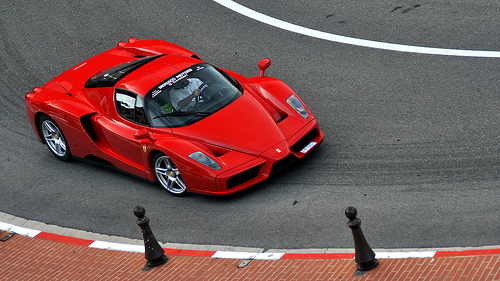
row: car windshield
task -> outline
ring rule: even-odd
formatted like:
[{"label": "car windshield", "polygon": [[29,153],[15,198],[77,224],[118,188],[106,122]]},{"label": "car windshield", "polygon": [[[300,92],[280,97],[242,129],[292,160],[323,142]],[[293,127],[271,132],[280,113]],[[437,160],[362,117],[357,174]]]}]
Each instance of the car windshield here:
[{"label": "car windshield", "polygon": [[149,91],[145,98],[145,108],[148,120],[153,127],[166,128],[181,127],[193,124],[207,117],[233,102],[242,95],[242,89],[236,80],[220,70],[208,64],[205,63],[192,66],[178,73],[159,84]]}]

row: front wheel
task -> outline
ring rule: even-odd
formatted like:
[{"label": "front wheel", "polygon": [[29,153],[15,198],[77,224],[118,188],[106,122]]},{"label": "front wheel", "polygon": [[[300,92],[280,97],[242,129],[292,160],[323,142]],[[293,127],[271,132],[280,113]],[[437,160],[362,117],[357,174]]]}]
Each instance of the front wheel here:
[{"label": "front wheel", "polygon": [[59,159],[63,161],[71,161],[72,157],[69,146],[63,133],[61,129],[53,119],[46,115],[44,115],[40,120],[39,124],[43,139],[52,153]]},{"label": "front wheel", "polygon": [[183,196],[187,195],[187,190],[186,186],[178,169],[174,162],[166,155],[162,153],[158,153],[154,158],[153,163],[156,178],[162,187],[164,187],[167,191],[176,196]]}]

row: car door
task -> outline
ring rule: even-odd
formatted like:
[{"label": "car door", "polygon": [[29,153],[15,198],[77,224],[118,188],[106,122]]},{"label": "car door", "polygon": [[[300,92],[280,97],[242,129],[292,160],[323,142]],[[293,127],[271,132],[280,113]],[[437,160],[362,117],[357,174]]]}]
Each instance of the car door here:
[{"label": "car door", "polygon": [[144,176],[144,162],[143,139],[136,139],[135,135],[139,130],[144,129],[149,130],[144,114],[143,107],[143,98],[140,96],[130,91],[117,89],[114,95],[114,103],[117,111],[111,110],[109,116],[99,116],[96,121],[100,126],[105,140],[101,142],[101,149],[108,157],[107,161],[112,161],[113,165],[123,170],[140,176]]}]

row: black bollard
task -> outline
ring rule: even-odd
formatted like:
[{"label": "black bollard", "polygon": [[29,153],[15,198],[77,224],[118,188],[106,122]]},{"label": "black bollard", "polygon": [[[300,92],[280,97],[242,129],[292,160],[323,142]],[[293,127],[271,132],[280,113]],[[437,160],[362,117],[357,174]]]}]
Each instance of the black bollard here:
[{"label": "black bollard", "polygon": [[375,259],[375,253],[370,247],[365,238],[361,229],[361,220],[357,216],[357,212],[356,208],[352,207],[348,207],[345,211],[345,216],[349,219],[348,226],[351,228],[354,240],[355,252],[355,261],[357,264],[357,270],[362,271],[366,271],[376,268],[379,262]]},{"label": "black bollard", "polygon": [[156,267],[164,264],[169,260],[164,254],[164,250],[159,244],[153,234],[149,226],[149,218],[145,217],[145,210],[143,206],[138,206],[134,208],[134,214],[138,219],[137,224],[141,229],[144,241],[145,247],[145,258],[147,261],[146,267]]}]

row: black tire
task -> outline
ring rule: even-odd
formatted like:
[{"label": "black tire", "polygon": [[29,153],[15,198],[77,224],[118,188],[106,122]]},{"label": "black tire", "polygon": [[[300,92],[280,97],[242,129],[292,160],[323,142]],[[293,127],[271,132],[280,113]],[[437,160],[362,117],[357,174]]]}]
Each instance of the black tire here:
[{"label": "black tire", "polygon": [[163,153],[158,153],[154,158],[153,162],[153,166],[156,178],[159,184],[164,188],[171,194],[175,196],[185,196],[188,194],[186,186],[178,169],[174,162],[168,156]]},{"label": "black tire", "polygon": [[39,127],[42,139],[47,145],[49,149],[54,155],[58,159],[66,162],[72,160],[72,155],[70,150],[69,145],[61,129],[53,119],[46,115],[45,115],[40,118]]}]

